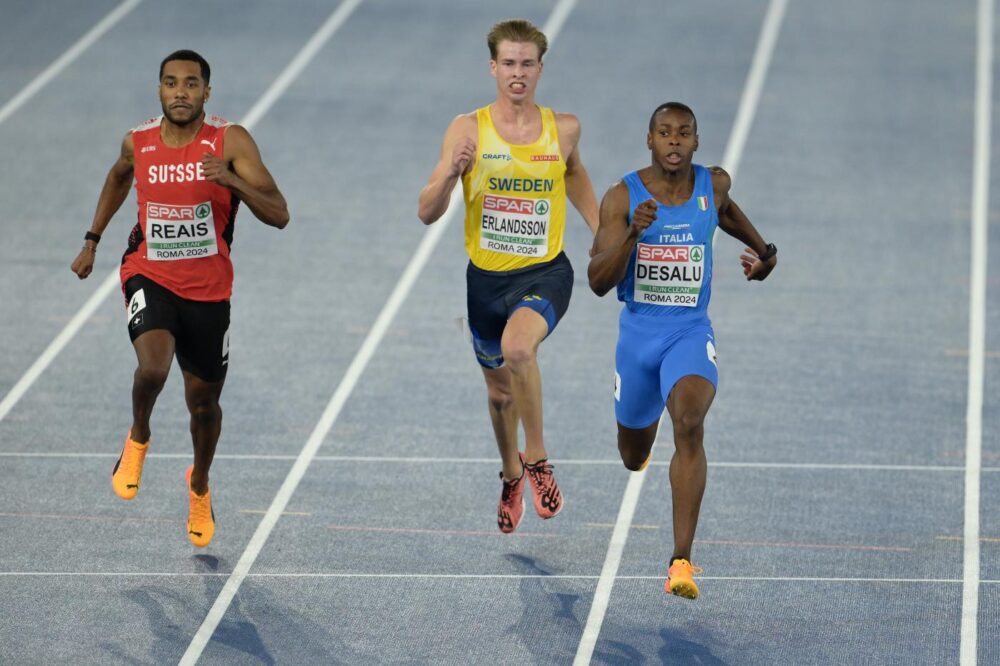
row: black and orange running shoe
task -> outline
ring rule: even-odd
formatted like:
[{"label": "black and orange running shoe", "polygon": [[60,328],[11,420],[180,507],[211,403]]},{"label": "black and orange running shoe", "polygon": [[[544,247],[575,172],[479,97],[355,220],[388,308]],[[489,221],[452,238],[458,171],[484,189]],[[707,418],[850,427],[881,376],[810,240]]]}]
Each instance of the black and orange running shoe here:
[{"label": "black and orange running shoe", "polygon": [[185,475],[189,498],[189,515],[187,523],[188,536],[195,547],[206,547],[211,541],[214,535],[215,525],[214,512],[211,505],[211,490],[207,491],[204,495],[198,495],[190,488],[190,482],[193,469],[193,465],[188,467]]},{"label": "black and orange running shoe", "polygon": [[137,494],[139,489],[144,460],[150,443],[141,444],[133,441],[130,431],[126,438],[122,452],[114,467],[112,475],[112,487],[116,495],[125,500],[132,500]]},{"label": "black and orange running shoe", "polygon": [[544,519],[549,519],[557,515],[563,507],[564,502],[553,473],[553,467],[545,458],[535,463],[523,463],[533,492],[534,505],[537,514]]},{"label": "black and orange running shoe", "polygon": [[668,577],[664,584],[665,592],[674,595],[693,600],[699,597],[699,589],[693,578],[694,575],[702,573],[702,569],[693,565],[686,559],[680,558],[673,560],[668,570]]},{"label": "black and orange running shoe", "polygon": [[525,477],[523,467],[521,476],[511,481],[505,480],[501,470],[500,479],[502,483],[502,494],[498,505],[497,520],[499,529],[504,533],[510,533],[515,530],[523,518],[525,507],[524,495]]}]

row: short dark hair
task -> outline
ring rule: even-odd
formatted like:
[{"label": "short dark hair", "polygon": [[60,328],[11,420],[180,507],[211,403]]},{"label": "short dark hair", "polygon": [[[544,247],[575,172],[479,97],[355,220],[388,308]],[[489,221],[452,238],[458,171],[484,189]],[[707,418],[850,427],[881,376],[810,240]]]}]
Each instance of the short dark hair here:
[{"label": "short dark hair", "polygon": [[182,49],[174,52],[167,56],[161,63],[158,77],[162,79],[165,65],[169,62],[174,61],[190,61],[198,63],[200,67],[202,78],[207,86],[210,81],[211,70],[207,61],[199,54],[191,50]]},{"label": "short dark hair", "polygon": [[655,118],[660,112],[670,110],[676,110],[688,113],[692,118],[694,126],[694,131],[697,132],[697,119],[692,109],[683,103],[677,102],[667,102],[660,105],[655,109],[650,117],[649,124],[649,131],[653,132]]}]

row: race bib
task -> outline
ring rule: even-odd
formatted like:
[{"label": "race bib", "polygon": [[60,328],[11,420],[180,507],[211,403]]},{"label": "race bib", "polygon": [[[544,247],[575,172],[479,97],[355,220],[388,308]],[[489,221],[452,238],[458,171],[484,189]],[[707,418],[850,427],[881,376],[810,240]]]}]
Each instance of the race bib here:
[{"label": "race bib", "polygon": [[644,303],[665,306],[697,307],[704,273],[704,245],[652,245],[639,243],[637,247],[637,256],[635,272],[634,301],[638,303]]},{"label": "race bib", "polygon": [[480,232],[480,248],[504,254],[524,256],[545,256],[548,252],[548,235],[551,207],[548,199],[537,199],[517,198],[487,194],[483,198],[483,209]]},{"label": "race bib", "polygon": [[154,261],[168,261],[195,258],[202,258],[219,254],[211,203],[207,202],[194,205],[179,205],[163,204],[148,202],[147,206],[146,229],[147,258]]}]

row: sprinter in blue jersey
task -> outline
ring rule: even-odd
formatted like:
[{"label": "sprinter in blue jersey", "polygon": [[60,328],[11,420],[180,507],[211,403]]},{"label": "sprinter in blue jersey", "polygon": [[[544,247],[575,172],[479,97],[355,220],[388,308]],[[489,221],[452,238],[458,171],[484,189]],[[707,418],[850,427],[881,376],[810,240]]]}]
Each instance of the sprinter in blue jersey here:
[{"label": "sprinter in blue jersey", "polygon": [[777,263],[775,245],[766,243],[729,195],[731,178],[723,169],[692,164],[698,145],[697,121],[690,107],[673,101],[658,107],[650,118],[647,144],[652,156],[651,165],[630,173],[608,190],[601,203],[599,224],[588,272],[591,289],[600,297],[616,286],[618,297],[623,302],[616,356],[615,394],[619,452],[626,468],[638,472],[648,464],[664,404],[672,421],[675,449],[670,466],[673,513],[674,548],[664,588],[668,593],[695,600],[699,592],[693,576],[701,570],[691,564],[691,550],[706,480],[707,463],[703,444],[703,422],[715,395],[718,379],[714,334],[707,312],[711,292],[713,235],[717,226],[747,246],[740,259],[747,280],[764,280]]}]

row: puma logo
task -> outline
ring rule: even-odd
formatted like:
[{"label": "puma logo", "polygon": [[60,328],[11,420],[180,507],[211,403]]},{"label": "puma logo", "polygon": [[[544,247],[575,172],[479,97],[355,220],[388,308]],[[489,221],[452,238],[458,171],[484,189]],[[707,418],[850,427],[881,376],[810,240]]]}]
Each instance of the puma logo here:
[{"label": "puma logo", "polygon": [[205,139],[202,139],[200,143],[204,145],[206,145],[210,146],[213,151],[215,151],[215,141],[209,141]]}]

